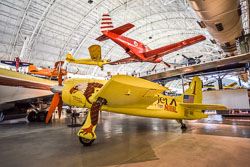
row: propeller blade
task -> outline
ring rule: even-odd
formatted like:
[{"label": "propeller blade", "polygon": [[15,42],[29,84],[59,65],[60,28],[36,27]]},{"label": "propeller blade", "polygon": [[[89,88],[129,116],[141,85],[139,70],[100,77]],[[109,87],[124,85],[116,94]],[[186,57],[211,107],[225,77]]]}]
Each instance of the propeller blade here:
[{"label": "propeller blade", "polygon": [[58,77],[58,85],[60,85],[61,87],[62,83],[62,75],[61,66],[62,64],[60,62],[59,66]]},{"label": "propeller blade", "polygon": [[152,69],[153,72],[156,67],[157,65],[157,63]]},{"label": "propeller blade", "polygon": [[189,58],[182,54],[182,58],[183,57],[187,59],[189,59]]},{"label": "propeller blade", "polygon": [[169,69],[171,66],[169,64],[163,61],[163,62]]},{"label": "propeller blade", "polygon": [[46,123],[48,123],[51,117],[54,112],[60,101],[60,94],[59,93],[55,93],[52,100],[49,110],[47,113],[46,119]]},{"label": "propeller blade", "polygon": [[59,118],[60,120],[62,108],[63,104],[63,100],[62,102],[61,96],[60,98],[58,106],[58,110]]},{"label": "propeller blade", "polygon": [[199,58],[203,57],[203,55],[201,55],[197,58]]}]

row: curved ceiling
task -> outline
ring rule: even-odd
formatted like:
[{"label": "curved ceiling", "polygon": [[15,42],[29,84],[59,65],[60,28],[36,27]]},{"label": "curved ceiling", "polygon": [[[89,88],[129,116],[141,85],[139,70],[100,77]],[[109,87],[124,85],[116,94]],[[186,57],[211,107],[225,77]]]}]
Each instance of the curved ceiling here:
[{"label": "curved ceiling", "polygon": [[[128,56],[120,46],[116,45],[113,41],[109,40],[102,42],[94,40],[101,35],[100,28],[100,21],[103,13],[109,13],[112,19],[115,28],[129,22],[136,26],[124,35],[142,42],[153,49],[176,42],[201,34],[207,37],[207,40],[194,45],[164,56],[165,62],[181,62],[183,58],[178,54],[184,54],[189,57],[195,57],[203,55],[202,62],[220,57],[218,50],[218,46],[211,43],[209,34],[197,24],[197,18],[194,12],[186,0],[144,0],[140,1],[136,0],[94,0],[90,5],[87,0],[17,0],[2,0],[0,3],[0,59],[12,59],[18,56],[24,61],[28,61],[33,63],[37,66],[48,66],[52,67],[56,61],[65,59],[66,54],[70,52],[76,58],[89,58],[88,47],[94,44],[99,44],[102,48],[102,57],[106,59],[117,60]],[[106,76],[107,72],[124,74],[129,74],[136,70],[136,72],[143,72],[153,69],[154,63],[135,63],[119,65],[105,65],[102,72],[99,67],[86,65],[68,64],[67,68],[69,72],[74,72],[78,71],[82,74],[97,76]],[[158,65],[157,69],[164,68],[164,65]]]}]

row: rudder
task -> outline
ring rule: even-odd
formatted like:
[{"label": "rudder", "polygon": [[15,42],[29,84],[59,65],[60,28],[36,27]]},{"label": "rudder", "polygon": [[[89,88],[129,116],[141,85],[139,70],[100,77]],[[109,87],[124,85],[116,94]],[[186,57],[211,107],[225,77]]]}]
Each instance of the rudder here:
[{"label": "rudder", "polygon": [[195,76],[192,81],[189,87],[181,97],[182,97],[183,101],[183,103],[202,103],[202,83],[199,77]]},{"label": "rudder", "polygon": [[103,32],[104,31],[108,31],[113,29],[114,28],[112,22],[111,18],[109,14],[103,14],[101,24],[101,31]]}]

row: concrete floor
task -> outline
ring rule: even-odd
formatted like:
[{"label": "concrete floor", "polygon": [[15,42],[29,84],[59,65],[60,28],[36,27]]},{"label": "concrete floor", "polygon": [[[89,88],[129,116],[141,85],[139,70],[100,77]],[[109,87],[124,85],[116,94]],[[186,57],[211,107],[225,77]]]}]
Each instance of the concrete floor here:
[{"label": "concrete floor", "polygon": [[78,140],[76,134],[80,127],[74,128],[68,128],[65,124],[69,124],[69,119],[57,120],[50,124],[46,125],[42,123],[31,123],[21,122],[13,124],[6,124],[2,123],[0,126],[0,167],[12,167],[16,166],[21,167],[44,167],[61,166],[59,167],[98,166],[158,166],[195,166],[200,167],[205,166],[214,167],[225,166],[229,167],[238,166],[242,167],[249,166],[250,160],[250,120],[246,119],[242,120],[238,119],[223,119],[217,115],[210,116],[209,118],[197,121],[187,121],[188,130],[182,131],[176,121],[137,117],[103,112],[96,130],[97,138],[91,147],[83,147]]}]

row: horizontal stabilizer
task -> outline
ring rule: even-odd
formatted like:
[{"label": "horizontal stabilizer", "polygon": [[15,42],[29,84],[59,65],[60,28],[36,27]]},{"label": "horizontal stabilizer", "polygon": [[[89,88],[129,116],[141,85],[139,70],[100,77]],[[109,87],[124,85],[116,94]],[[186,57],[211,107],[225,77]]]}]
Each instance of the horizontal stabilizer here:
[{"label": "horizontal stabilizer", "polygon": [[226,106],[222,105],[211,104],[207,104],[193,103],[178,103],[183,107],[189,109],[196,110],[194,109],[209,110],[227,110]]},{"label": "horizontal stabilizer", "polygon": [[120,35],[124,33],[134,27],[134,25],[130,23],[124,25],[111,30],[108,32],[116,33],[114,34]]},{"label": "horizontal stabilizer", "polygon": [[109,39],[110,38],[105,35],[102,35],[97,38],[95,39],[98,41],[104,41]]}]

